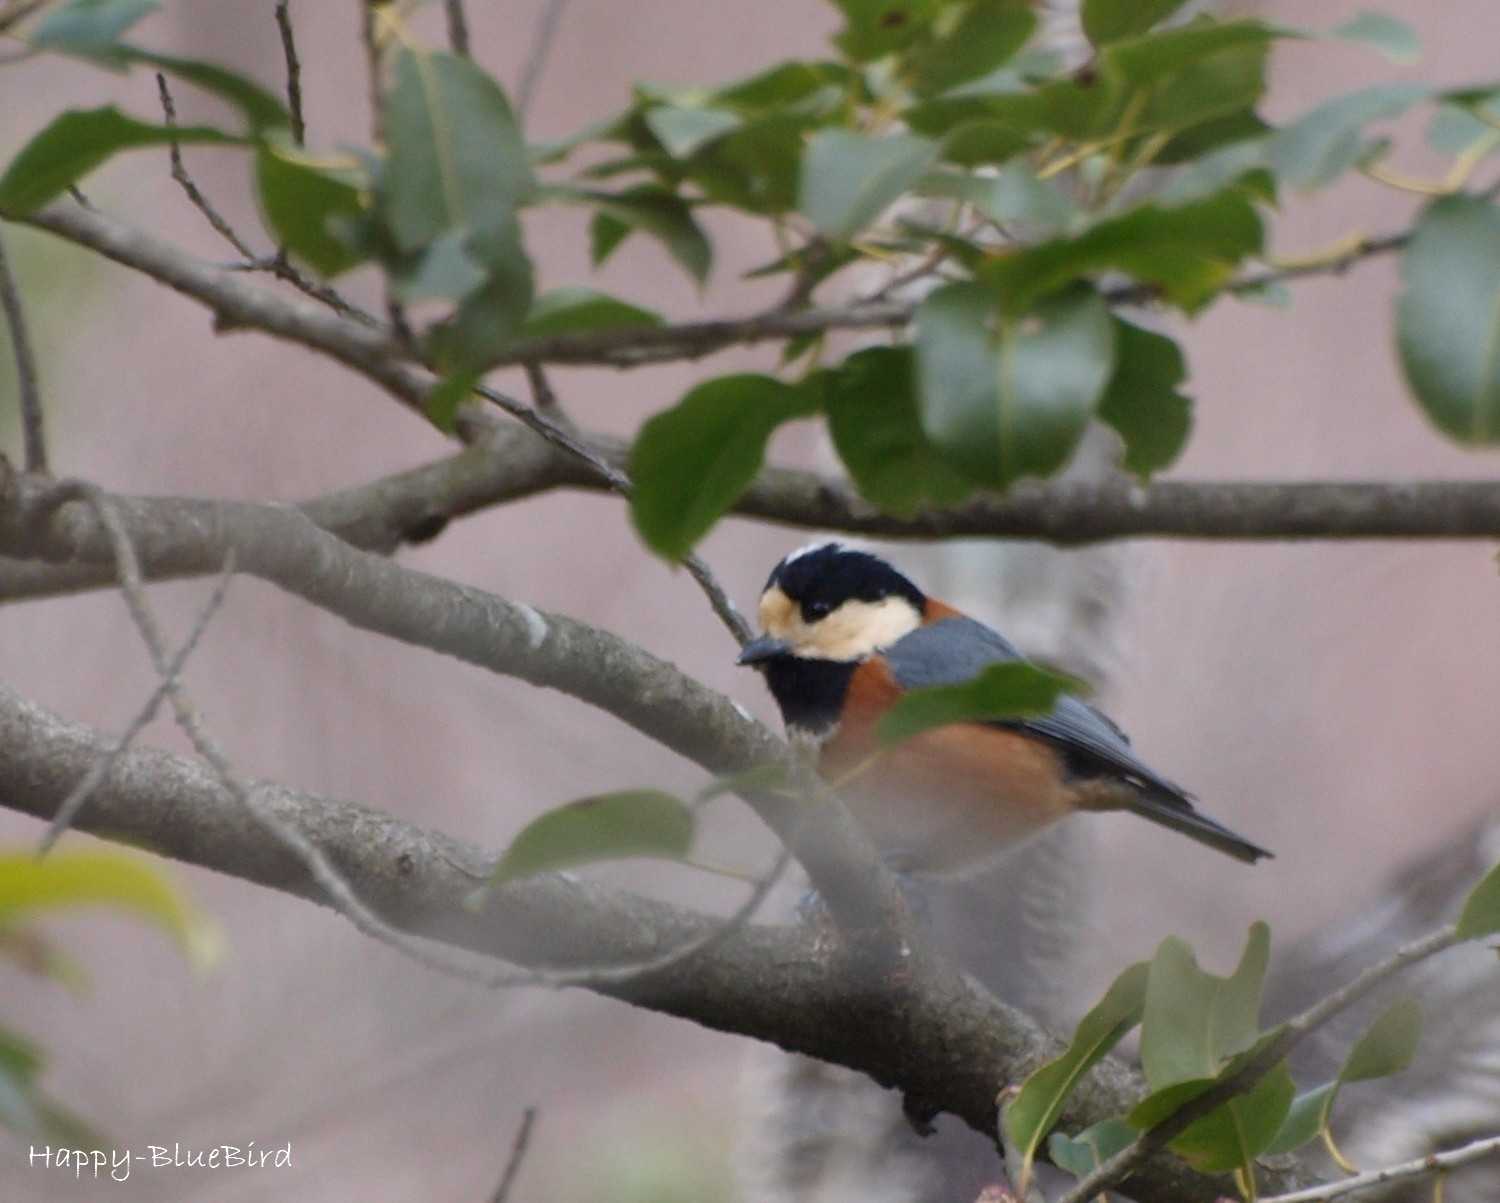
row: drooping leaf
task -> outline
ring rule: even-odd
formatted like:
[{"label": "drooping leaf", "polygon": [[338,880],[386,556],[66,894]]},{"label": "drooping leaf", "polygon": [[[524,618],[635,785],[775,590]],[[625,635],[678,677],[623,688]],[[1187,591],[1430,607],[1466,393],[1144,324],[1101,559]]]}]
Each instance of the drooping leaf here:
[{"label": "drooping leaf", "polygon": [[910,514],[925,504],[946,505],[958,503],[974,488],[935,451],[923,430],[917,406],[913,353],[909,347],[876,347],[856,353],[826,379],[825,404],[833,443],[863,496],[890,513]]},{"label": "drooping leaf", "polygon": [[706,280],[712,261],[712,247],[687,203],[675,194],[653,185],[645,185],[619,193],[587,192],[578,196],[598,211],[591,226],[591,260],[596,267],[609,257],[628,234],[637,230],[647,233],[659,240],[674,260],[700,284]]},{"label": "drooping leaf", "polygon": [[236,144],[241,140],[220,130],[204,126],[170,127],[137,121],[110,105],[98,109],[65,111],[28,142],[11,161],[0,181],[0,212],[17,218],[35,211],[118,152],[142,146],[197,143]]},{"label": "drooping leaf", "polygon": [[1108,43],[1143,34],[1184,6],[1189,0],[1084,0],[1082,7],[1082,23],[1086,35],[1095,46],[1102,47]]},{"label": "drooping leaf", "polygon": [[1410,25],[1386,13],[1372,10],[1365,10],[1332,30],[1332,36],[1348,41],[1367,45],[1377,50],[1394,62],[1401,64],[1415,63],[1421,56],[1420,40]]},{"label": "drooping leaf", "polygon": [[992,664],[975,677],[959,684],[929,687],[908,691],[883,715],[876,730],[881,746],[889,747],[929,730],[957,723],[994,721],[1048,714],[1062,694],[1083,690],[1081,682],[1020,661]]},{"label": "drooping leaf", "polygon": [[917,357],[922,423],[929,437],[948,460],[977,482],[1003,488],[1025,475],[1046,476],[1065,465],[1095,409],[1114,368],[1114,332],[1107,310],[1093,289],[1077,288],[1041,302],[1033,312],[1017,316],[1001,315],[990,290],[978,284],[955,284],[936,291],[922,303],[917,316]]},{"label": "drooping leaf", "polygon": [[68,0],[47,13],[30,32],[28,39],[36,49],[67,51],[88,54],[115,47],[121,35],[148,13],[159,7],[159,0]]},{"label": "drooping leaf", "polygon": [[368,257],[335,232],[333,224],[340,219],[357,220],[366,214],[362,196],[365,181],[354,171],[328,169],[295,148],[266,140],[257,146],[255,154],[257,195],[264,218],[277,243],[325,277],[333,277],[364,261]]},{"label": "drooping leaf", "polygon": [[520,332],[522,338],[539,338],[553,335],[605,329],[658,326],[663,323],[659,314],[586,287],[568,286],[548,291],[535,299]]},{"label": "drooping leaf", "polygon": [[533,268],[522,244],[519,224],[514,216],[502,224],[489,224],[470,233],[463,243],[464,251],[484,273],[484,283],[464,297],[451,317],[428,334],[428,352],[437,366],[446,373],[479,370],[514,341],[531,306],[533,294]]},{"label": "drooping leaf", "polygon": [[553,810],[528,824],[513,840],[490,875],[490,885],[500,885],[528,876],[604,861],[640,857],[681,860],[689,854],[696,830],[692,811],[676,797],[655,789],[619,791],[578,800]]},{"label": "drooping leaf", "polygon": [[1230,1059],[1250,1048],[1259,1036],[1258,1014],[1269,949],[1269,930],[1263,922],[1252,925],[1238,966],[1229,977],[1219,977],[1200,969],[1190,948],[1175,936],[1163,941],[1151,963],[1142,1029],[1141,1061],[1152,1091],[1182,1083],[1215,1078]]},{"label": "drooping leaf", "polygon": [[798,206],[820,232],[834,240],[847,240],[868,224],[915,183],[937,158],[938,145],[924,138],[906,134],[878,137],[841,129],[822,130],[809,141],[803,163]]},{"label": "drooping leaf", "polygon": [[1116,367],[1097,409],[1099,418],[1117,430],[1125,444],[1124,468],[1144,480],[1171,465],[1184,448],[1191,426],[1192,400],[1178,390],[1187,374],[1182,354],[1174,340],[1116,318]]},{"label": "drooping leaf", "polygon": [[82,906],[103,906],[121,910],[151,922],[173,938],[196,965],[207,965],[217,954],[220,938],[209,919],[192,908],[157,869],[139,855],[113,849],[83,851],[59,850],[38,861],[30,851],[0,854],[0,924],[34,916],[38,912]]},{"label": "drooping leaf", "polygon": [[[1022,1175],[1028,1174],[1037,1148],[1056,1121],[1078,1080],[1107,1053],[1140,1021],[1144,1006],[1148,965],[1143,962],[1129,967],[1116,978],[1102,999],[1081,1020],[1065,1053],[1029,1076],[1014,1099],[1004,1108],[1002,1119],[1010,1143],[1023,1157]],[[1097,1153],[1098,1149],[1085,1139],[1090,1133],[1083,1133],[1078,1141]]]},{"label": "drooping leaf", "polygon": [[1381,144],[1367,137],[1364,129],[1373,122],[1392,119],[1432,93],[1431,86],[1404,82],[1372,86],[1328,101],[1278,131],[1269,141],[1270,163],[1279,180],[1297,189],[1322,187],[1375,153]]},{"label": "drooping leaf", "polygon": [[381,213],[400,251],[419,250],[448,230],[458,228],[476,230],[503,227],[513,220],[516,209],[531,196],[534,186],[525,146],[503,91],[493,79],[468,60],[454,55],[402,49],[393,57],[393,83],[385,101],[386,167],[381,176]]},{"label": "drooping leaf", "polygon": [[1467,896],[1457,924],[1458,936],[1463,939],[1472,939],[1500,932],[1500,864],[1488,872]]},{"label": "drooping leaf", "polygon": [[1294,1099],[1279,1131],[1265,1151],[1269,1156],[1289,1153],[1316,1139],[1326,1127],[1330,1107],[1338,1085],[1336,1079],[1297,1095]]},{"label": "drooping leaf", "polygon": [[1397,305],[1397,344],[1408,383],[1432,422],[1459,443],[1481,446],[1500,442],[1500,290],[1500,275],[1493,267],[1500,259],[1500,211],[1494,204],[1470,195],[1439,198],[1425,209],[1403,259],[1404,288]]},{"label": "drooping leaf", "polygon": [[635,485],[631,500],[631,514],[637,530],[650,548],[670,560],[681,560],[738,497],[761,467],[767,440],[780,423],[815,413],[820,400],[816,391],[789,386],[769,376],[746,374],[713,379],[691,390],[675,407],[653,417],[642,426],[631,453],[631,472]]},{"label": "drooping leaf", "polygon": [[647,111],[644,120],[670,155],[676,158],[685,158],[717,139],[740,127],[744,119],[734,112],[708,107],[689,107],[661,105]]},{"label": "drooping leaf", "polygon": [[488,272],[471,251],[471,231],[456,227],[438,236],[425,248],[409,255],[386,260],[386,268],[394,297],[404,305],[426,300],[447,300],[457,304],[472,296],[486,281]]},{"label": "drooping leaf", "polygon": [[1072,1138],[1056,1131],[1048,1139],[1048,1152],[1051,1160],[1058,1168],[1081,1178],[1092,1172],[1126,1147],[1136,1138],[1137,1132],[1121,1119],[1108,1119],[1095,1124]]}]

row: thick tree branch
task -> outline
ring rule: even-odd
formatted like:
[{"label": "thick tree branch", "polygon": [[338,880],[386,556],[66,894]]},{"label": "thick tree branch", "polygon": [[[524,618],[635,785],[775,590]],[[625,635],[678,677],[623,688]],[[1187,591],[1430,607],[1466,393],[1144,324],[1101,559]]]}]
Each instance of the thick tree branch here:
[{"label": "thick tree branch", "polygon": [[[1027,1016],[998,1002],[941,964],[913,963],[877,982],[853,973],[842,955],[803,929],[751,927],[660,973],[595,987],[599,992],[658,1011],[853,1067],[928,1104],[955,1112],[981,1132],[994,1132],[998,1086],[1017,1081],[1062,1050],[1060,1044]],[[556,967],[640,962],[709,931],[718,921],[669,905],[556,877],[533,879],[496,890],[488,910],[478,915],[462,905],[474,882],[464,867],[484,864],[482,852],[350,802],[317,799],[267,782],[255,787],[277,816],[322,848],[355,890],[387,921],[430,939],[521,964]],[[136,748],[124,755],[81,819],[79,826],[316,902],[324,899],[303,863],[263,830],[204,765],[156,750]],[[112,741],[103,735],[49,713],[0,684],[0,803],[47,820]],[[1144,1086],[1136,1073],[1111,1057],[1090,1073],[1070,1100],[1061,1122],[1071,1130],[1122,1112],[1138,1098]],[[1224,1185],[1165,1157],[1142,1166],[1128,1186],[1137,1199],[1207,1203],[1223,1193]],[[1267,1176],[1267,1189],[1288,1191],[1309,1184],[1306,1174],[1280,1170]]]}]

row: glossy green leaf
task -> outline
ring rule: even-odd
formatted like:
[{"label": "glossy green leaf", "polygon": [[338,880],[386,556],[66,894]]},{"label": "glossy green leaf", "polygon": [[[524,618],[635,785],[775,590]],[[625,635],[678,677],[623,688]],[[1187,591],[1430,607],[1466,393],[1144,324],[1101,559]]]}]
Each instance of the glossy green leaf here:
[{"label": "glossy green leaf", "polygon": [[734,112],[713,108],[697,108],[663,105],[648,110],[643,119],[673,158],[685,158],[742,125],[744,119]]},{"label": "glossy green leaf", "polygon": [[950,5],[939,24],[943,30],[932,42],[914,51],[907,66],[913,90],[919,96],[934,95],[969,80],[984,76],[1008,63],[1025,44],[1036,28],[1037,19],[1028,0],[972,0],[964,6]]},{"label": "glossy green leaf", "polygon": [[1413,83],[1398,83],[1373,86],[1330,100],[1278,131],[1269,142],[1270,163],[1278,178],[1290,186],[1304,190],[1324,186],[1377,151],[1380,144],[1367,137],[1364,128],[1374,122],[1394,118],[1433,92],[1430,86]]},{"label": "glossy green leaf", "polygon": [[834,41],[851,60],[862,62],[873,60],[909,45],[923,35],[942,6],[942,0],[833,0],[846,17],[846,26]]},{"label": "glossy green leaf", "polygon": [[815,134],[808,144],[802,170],[798,207],[821,233],[835,240],[847,240],[875,219],[880,213],[915,184],[937,158],[938,146],[927,139],[907,134],[878,137],[845,130],[831,129]]},{"label": "glossy green leaf", "polygon": [[1245,258],[1260,251],[1263,241],[1263,226],[1249,198],[1238,188],[1230,188],[1198,201],[1167,208],[1151,202],[1097,224],[1077,236],[1052,239],[991,260],[981,271],[982,278],[996,289],[1013,313],[1023,310],[1036,299],[1078,278],[1107,270],[1119,270],[1159,289],[1167,299],[1192,313],[1208,302],[1232,277]]},{"label": "glossy green leaf", "polygon": [[516,836],[491,873],[490,885],[500,885],[524,877],[604,861],[642,857],[682,861],[690,852],[695,832],[694,814],[677,798],[661,791],[644,789],[619,791],[582,799],[552,810],[531,822]]},{"label": "glossy green leaf", "polygon": [[[1013,1100],[1003,1109],[1002,1120],[1010,1147],[1019,1151],[1023,1158],[1022,1175],[1029,1173],[1037,1147],[1059,1118],[1066,1101],[1082,1075],[1110,1051],[1140,1021],[1144,1007],[1148,965],[1143,962],[1131,966],[1118,976],[1101,1000],[1081,1020],[1065,1053],[1031,1074]],[[1085,1132],[1078,1141],[1097,1153],[1097,1147],[1087,1144]]]},{"label": "glossy green leaf", "polygon": [[207,965],[218,955],[219,936],[207,917],[192,909],[161,872],[139,855],[111,848],[87,851],[56,850],[40,861],[29,851],[0,854],[0,924],[33,917],[39,912],[82,906],[102,906],[124,911],[153,923],[173,938],[196,965]]},{"label": "glossy green leaf", "polygon": [[1210,1173],[1225,1172],[1249,1166],[1270,1147],[1283,1127],[1295,1097],[1295,1083],[1283,1061],[1265,1075],[1250,1091],[1233,1099],[1192,1124],[1170,1144],[1170,1148],[1199,1170]]},{"label": "glossy green leaf", "polygon": [[333,277],[364,261],[366,256],[334,232],[334,223],[341,219],[359,219],[366,213],[361,198],[365,181],[355,172],[330,170],[291,146],[265,142],[258,145],[255,154],[257,196],[266,223],[277,243],[325,277]]},{"label": "glossy green leaf", "polygon": [[0,177],[0,213],[17,218],[35,211],[120,151],[144,146],[193,143],[236,144],[241,140],[211,127],[197,126],[171,128],[137,121],[111,106],[88,110],[72,110],[62,113],[25,145]]},{"label": "glossy green leaf", "polygon": [[1060,695],[1079,691],[1084,687],[1077,681],[1021,661],[991,664],[977,676],[960,684],[929,687],[907,691],[882,717],[876,730],[881,745],[888,747],[932,729],[957,723],[991,722],[1051,713]]},{"label": "glossy green leaf", "polygon": [[1153,26],[1167,19],[1186,4],[1189,0],[1082,0],[1082,22],[1085,33],[1094,45],[1100,47],[1112,42],[1146,33]]},{"label": "glossy green leaf", "polygon": [[1114,428],[1125,443],[1124,468],[1144,480],[1171,465],[1184,449],[1191,427],[1192,400],[1178,390],[1187,375],[1182,353],[1172,339],[1115,318],[1117,364],[1097,410],[1099,418]]},{"label": "glossy green leaf", "polygon": [[1045,476],[1061,468],[1071,456],[1114,370],[1114,332],[1107,309],[1092,289],[1074,289],[1041,302],[1033,312],[1011,318],[998,312],[989,289],[975,284],[955,284],[936,291],[923,302],[917,314],[917,357],[922,423],[931,441],[951,463],[980,483],[1003,488],[1024,476]]},{"label": "glossy green leaf", "polygon": [[1396,63],[1405,64],[1415,63],[1421,56],[1420,40],[1410,25],[1384,12],[1366,10],[1331,31],[1334,37],[1372,47]]},{"label": "glossy green leaf", "polygon": [[889,513],[910,514],[925,505],[956,505],[974,488],[937,453],[923,431],[916,400],[913,354],[909,347],[876,347],[856,353],[827,378],[824,402],[834,445],[863,496]]},{"label": "glossy green leaf", "polygon": [[650,548],[670,560],[681,560],[725,512],[759,471],[770,434],[783,422],[815,413],[819,395],[763,375],[745,374],[713,379],[691,390],[676,406],[651,418],[642,427],[632,450],[631,471],[635,486],[631,499],[631,514],[637,530]]},{"label": "glossy green leaf", "polygon": [[115,46],[120,36],[144,16],[159,7],[158,0],[69,0],[47,13],[28,35],[28,41],[37,49],[95,53]]},{"label": "glossy green leaf", "polygon": [[1080,1178],[1084,1177],[1131,1144],[1138,1134],[1129,1124],[1119,1119],[1107,1119],[1091,1126],[1073,1138],[1054,1132],[1048,1140],[1049,1159],[1059,1168]]},{"label": "glossy green leaf", "polygon": [[663,322],[659,314],[586,287],[568,286],[548,291],[537,297],[521,329],[521,337],[538,338],[554,335],[606,329],[659,326]]},{"label": "glossy green leaf", "polygon": [[1142,1029],[1141,1058],[1147,1080],[1153,1091],[1177,1084],[1215,1078],[1228,1060],[1251,1047],[1259,1036],[1259,1008],[1269,950],[1269,929],[1264,923],[1252,924],[1239,964],[1229,977],[1219,977],[1200,969],[1189,946],[1174,936],[1163,941],[1151,963]]},{"label": "glossy green leaf", "polygon": [[1473,196],[1452,196],[1437,200],[1424,211],[1402,261],[1404,287],[1397,306],[1397,343],[1408,384],[1433,422],[1456,441],[1476,446],[1500,443],[1500,271],[1500,211],[1494,204]]},{"label": "glossy green leaf", "polygon": [[1500,932],[1500,864],[1488,872],[1467,896],[1457,924],[1458,935],[1463,939],[1472,939]]},{"label": "glossy green leaf", "polygon": [[609,257],[628,234],[640,230],[659,240],[675,261],[699,283],[706,281],[712,262],[712,248],[706,236],[694,218],[690,206],[678,196],[654,186],[647,185],[620,193],[589,193],[580,195],[598,211],[591,226],[591,260],[596,267]]},{"label": "glossy green leaf", "polygon": [[511,223],[516,209],[530,197],[534,186],[525,146],[503,91],[494,80],[468,60],[453,55],[402,49],[393,57],[393,83],[385,101],[386,166],[381,179],[381,210],[399,251],[419,250],[447,230],[499,228]]}]

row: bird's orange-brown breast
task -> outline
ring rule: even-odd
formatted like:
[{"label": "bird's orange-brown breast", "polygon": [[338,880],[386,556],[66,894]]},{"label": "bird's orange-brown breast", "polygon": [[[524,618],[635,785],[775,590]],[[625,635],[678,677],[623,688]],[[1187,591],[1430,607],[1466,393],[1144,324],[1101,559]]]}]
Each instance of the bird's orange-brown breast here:
[{"label": "bird's orange-brown breast", "polygon": [[993,857],[999,850],[1063,817],[1073,806],[1060,755],[1044,740],[1005,728],[979,724],[960,724],[928,731],[887,750],[880,750],[875,731],[878,721],[903,691],[878,655],[862,663],[852,676],[837,731],[821,749],[820,772],[839,790],[882,848],[902,855],[915,870],[952,872]]}]

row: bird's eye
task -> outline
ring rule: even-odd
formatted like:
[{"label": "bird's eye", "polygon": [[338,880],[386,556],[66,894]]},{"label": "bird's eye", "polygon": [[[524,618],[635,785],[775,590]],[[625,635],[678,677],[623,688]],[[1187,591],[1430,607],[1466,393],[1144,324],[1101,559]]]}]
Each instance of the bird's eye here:
[{"label": "bird's eye", "polygon": [[804,603],[802,607],[804,618],[808,621],[817,621],[827,616],[834,609],[829,602],[822,600],[812,600]]}]

